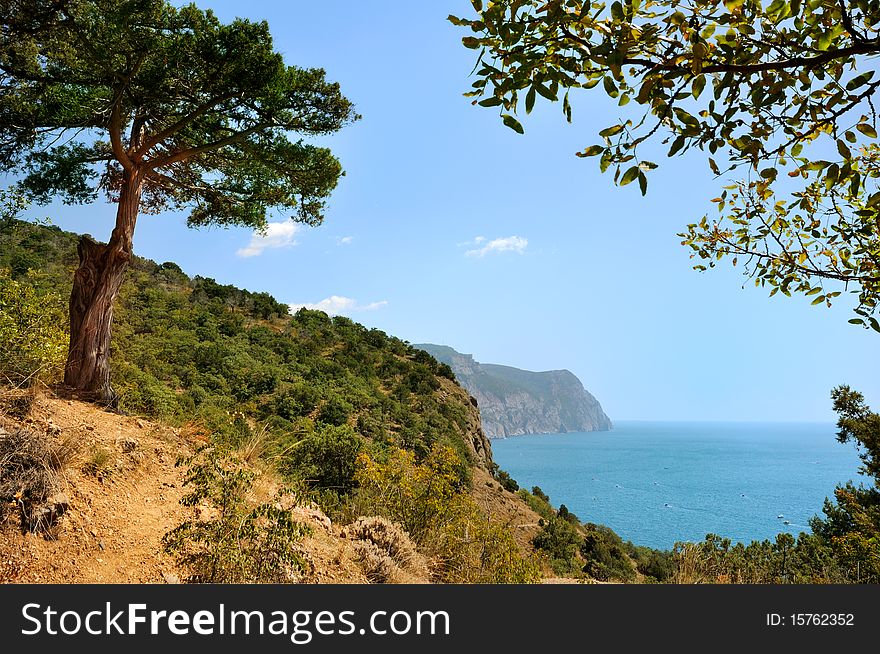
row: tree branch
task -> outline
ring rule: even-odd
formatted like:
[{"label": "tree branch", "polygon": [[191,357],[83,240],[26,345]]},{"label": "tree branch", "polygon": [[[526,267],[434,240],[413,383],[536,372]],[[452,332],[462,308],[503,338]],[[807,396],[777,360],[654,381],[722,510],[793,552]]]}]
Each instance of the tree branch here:
[{"label": "tree branch", "polygon": [[122,133],[121,102],[121,98],[117,97],[114,102],[111,114],[109,128],[109,134],[114,155],[126,171],[133,171],[135,168],[135,164],[130,158],[124,146],[122,139]]},{"label": "tree branch", "polygon": [[[748,74],[767,71],[776,71],[802,67],[808,69],[816,67],[834,60],[860,54],[875,54],[880,53],[880,43],[865,41],[848,47],[828,51],[812,57],[798,56],[780,60],[747,64],[719,63],[704,65],[701,69],[701,73],[725,73],[730,72]],[[692,69],[689,64],[668,63],[641,58],[624,58],[621,65],[635,65],[655,71],[682,72],[692,73]],[[566,37],[590,49],[594,48],[594,44],[573,34],[566,25],[560,25],[560,29]],[[608,63],[597,58],[590,58],[598,63]]]},{"label": "tree branch", "polygon": [[198,147],[186,149],[149,163],[150,170],[167,166],[179,162],[183,161],[194,156],[240,142],[244,140],[252,134],[261,130],[276,126],[272,123],[259,123],[252,127],[236,133],[229,137],[210,143]]},{"label": "tree branch", "polygon": [[138,158],[142,157],[151,149],[208,112],[218,104],[235,97],[234,92],[215,97],[198,107],[192,112],[165,129],[159,132],[146,140],[134,154],[134,157]]}]

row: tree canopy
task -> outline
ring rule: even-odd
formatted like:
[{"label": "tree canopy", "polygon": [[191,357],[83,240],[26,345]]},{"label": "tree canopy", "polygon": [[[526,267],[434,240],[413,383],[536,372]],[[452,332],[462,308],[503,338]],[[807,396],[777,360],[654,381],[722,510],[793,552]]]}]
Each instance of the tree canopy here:
[{"label": "tree canopy", "polygon": [[874,0],[687,0],[631,0],[606,3],[577,0],[472,0],[477,17],[449,17],[451,23],[471,29],[462,44],[479,52],[471,92],[474,104],[497,108],[505,125],[520,133],[525,130],[515,115],[521,107],[529,114],[539,97],[561,102],[564,115],[571,122],[574,102],[592,88],[617,102],[619,115],[577,156],[598,157],[601,171],[610,170],[621,187],[637,181],[644,195],[655,163],[644,158],[640,146],[654,140],[668,145],[668,157],[698,148],[716,177],[733,177],[713,200],[720,216],[696,220],[681,235],[703,271],[725,257],[743,265],[756,284],[787,295],[801,291],[816,304],[828,304],[846,288],[859,296],[854,322],[880,330],[874,315],[880,300],[880,165],[874,96],[880,86],[870,59],[880,52],[880,4]]},{"label": "tree canopy", "polygon": [[274,49],[267,24],[239,19],[224,25],[215,16],[192,5],[176,8],[161,0],[1,0],[2,40],[0,44],[0,166],[22,172],[21,187],[40,202],[60,196],[67,202],[91,202],[102,192],[117,200],[127,173],[139,170],[143,183],[140,210],[153,213],[167,209],[189,209],[189,225],[232,224],[262,228],[269,209],[290,210],[297,221],[315,224],[321,221],[324,199],[335,186],[343,169],[328,149],[290,138],[291,133],[310,136],[332,133],[357,116],[337,84],[326,82],[323,70],[289,67]]}]

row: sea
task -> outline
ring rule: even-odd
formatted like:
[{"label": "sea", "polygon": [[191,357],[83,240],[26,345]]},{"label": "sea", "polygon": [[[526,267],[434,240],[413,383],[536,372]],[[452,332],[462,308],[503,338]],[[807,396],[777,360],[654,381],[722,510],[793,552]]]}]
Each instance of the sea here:
[{"label": "sea", "polygon": [[701,541],[711,532],[740,543],[773,538],[780,532],[809,532],[809,518],[821,513],[825,497],[832,497],[836,485],[850,481],[871,485],[868,479],[857,472],[861,463],[854,443],[839,444],[834,424],[808,423],[731,423],[620,421],[608,432],[526,435],[491,441],[495,461],[524,488],[541,487],[556,508],[563,503],[583,521],[604,524],[632,543],[668,550],[678,541]]}]

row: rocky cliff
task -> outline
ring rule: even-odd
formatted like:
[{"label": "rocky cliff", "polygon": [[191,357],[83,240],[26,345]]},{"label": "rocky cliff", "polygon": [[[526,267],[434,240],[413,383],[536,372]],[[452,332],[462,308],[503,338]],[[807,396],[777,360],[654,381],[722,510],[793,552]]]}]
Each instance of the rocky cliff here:
[{"label": "rocky cliff", "polygon": [[460,353],[447,346],[428,344],[414,345],[426,351],[439,361],[450,366],[459,382],[478,402],[484,431],[489,438],[501,438],[524,434],[555,433],[591,431],[606,431],[612,428],[612,423],[595,397],[586,390],[578,378],[567,370],[535,372],[500,365],[479,363],[470,355]]}]

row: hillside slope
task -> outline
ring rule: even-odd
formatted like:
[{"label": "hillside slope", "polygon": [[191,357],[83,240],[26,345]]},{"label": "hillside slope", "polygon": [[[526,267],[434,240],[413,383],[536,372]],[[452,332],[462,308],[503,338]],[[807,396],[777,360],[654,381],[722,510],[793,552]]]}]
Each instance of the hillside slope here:
[{"label": "hillside slope", "polygon": [[460,353],[447,346],[418,343],[417,348],[423,349],[439,361],[450,366],[460,384],[477,399],[484,430],[490,439],[525,434],[606,431],[612,428],[611,422],[594,396],[587,391],[577,377],[567,370],[532,372],[508,366],[475,362],[472,355]]},{"label": "hillside slope", "polygon": [[[183,469],[173,467],[178,455],[190,455],[202,445],[251,460],[262,481],[256,502],[266,502],[282,486],[294,488],[303,523],[319,523],[300,548],[312,567],[300,581],[388,581],[534,581],[540,569],[531,543],[541,520],[520,498],[496,480],[497,471],[474,401],[445,365],[398,339],[345,318],[303,309],[290,316],[287,307],[265,293],[255,293],[184,274],[177,265],[134,258],[116,306],[111,356],[112,382],[120,397],[120,416],[81,402],[61,385],[37,403],[22,422],[0,406],[0,416],[20,434],[22,426],[52,446],[73,441],[82,446],[63,470],[65,511],[49,540],[30,535],[24,513],[17,524],[12,511],[2,515],[4,580],[105,581],[157,581],[177,575],[161,545],[162,537],[193,515],[181,505]],[[30,298],[33,318],[51,305],[54,331],[64,330],[63,310],[76,260],[77,236],[55,228],[11,220],[0,223],[0,310]],[[339,539],[374,515],[406,528],[402,537],[425,564],[386,572],[383,557],[363,544],[352,549]],[[30,506],[54,511],[54,498],[42,496]],[[3,501],[17,503],[15,488],[0,488]],[[398,489],[401,482],[416,486],[383,499],[385,488]],[[410,515],[430,515],[427,524],[405,524]],[[7,336],[17,330],[15,316],[6,311]],[[11,428],[7,426],[0,442],[9,452]],[[494,558],[490,566],[480,559],[489,551]],[[7,294],[16,289],[33,289],[16,297]],[[52,381],[51,366],[40,373]]]}]

